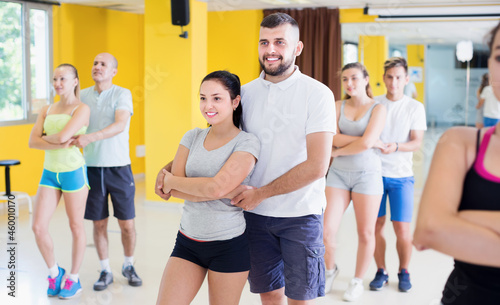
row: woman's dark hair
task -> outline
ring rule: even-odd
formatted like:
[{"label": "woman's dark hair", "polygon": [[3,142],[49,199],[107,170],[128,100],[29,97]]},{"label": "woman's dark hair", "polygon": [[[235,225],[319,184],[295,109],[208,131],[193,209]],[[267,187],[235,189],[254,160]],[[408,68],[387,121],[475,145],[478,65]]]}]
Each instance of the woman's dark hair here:
[{"label": "woman's dark hair", "polygon": [[80,96],[80,82],[77,70],[72,64],[67,63],[63,63],[56,67],[59,68],[65,67],[70,68],[75,78],[78,79],[78,83],[74,90],[75,95],[79,100]]},{"label": "woman's dark hair", "polygon": [[[202,81],[202,83],[209,80],[213,80],[217,81],[223,85],[228,91],[230,95],[231,100],[234,100],[237,96],[241,96],[241,85],[239,77],[236,75],[224,70],[221,70],[212,72],[206,76]],[[236,127],[240,128],[241,117],[242,115],[242,111],[241,100],[237,107],[233,112],[233,122]]]},{"label": "woman's dark hair", "polygon": [[488,73],[484,73],[481,80],[480,86],[478,90],[479,94],[482,92],[485,87],[489,85],[489,75]]},{"label": "woman's dark hair", "polygon": [[[344,71],[348,69],[352,69],[354,68],[359,70],[363,73],[363,77],[368,79],[369,75],[365,67],[365,66],[358,62],[353,62],[355,63],[351,63],[347,64],[341,69],[340,74]],[[367,96],[370,96],[368,97],[373,98],[372,90],[370,86],[369,82],[368,82],[365,88]],[[344,99],[348,99],[352,97],[346,93],[344,97]]]},{"label": "woman's dark hair", "polygon": [[493,45],[495,37],[497,33],[500,29],[500,22],[499,22],[496,27],[495,27],[487,34],[486,38],[487,44],[491,53],[493,50]]}]

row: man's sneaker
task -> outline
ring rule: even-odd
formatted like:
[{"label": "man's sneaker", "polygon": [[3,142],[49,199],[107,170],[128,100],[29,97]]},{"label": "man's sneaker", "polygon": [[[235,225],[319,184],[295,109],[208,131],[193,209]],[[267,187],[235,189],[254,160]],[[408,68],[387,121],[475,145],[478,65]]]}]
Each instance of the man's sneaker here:
[{"label": "man's sneaker", "polygon": [[356,300],[363,294],[364,290],[363,284],[362,280],[352,279],[347,289],[344,294],[343,299],[346,301],[354,301]]},{"label": "man's sneaker", "polygon": [[80,294],[82,290],[80,280],[77,282],[72,281],[71,279],[67,278],[64,287],[59,294],[59,298],[62,299],[69,299],[74,297]]},{"label": "man's sneaker", "polygon": [[100,273],[100,276],[96,283],[94,284],[93,289],[96,291],[101,291],[107,288],[113,281],[113,276],[111,272],[106,272],[108,271],[104,270]]},{"label": "man's sneaker", "polygon": [[142,281],[138,276],[136,273],[134,268],[133,265],[128,265],[130,266],[124,267],[122,269],[122,273],[128,280],[129,285],[132,286],[140,286],[142,285]]},{"label": "man's sneaker", "polygon": [[65,269],[62,268],[58,266],[59,273],[57,277],[55,278],[48,277],[49,285],[47,292],[47,296],[52,297],[57,296],[60,292],[61,291],[61,287],[62,279],[65,273]]},{"label": "man's sneaker", "polygon": [[388,275],[383,268],[379,268],[377,272],[373,281],[371,281],[369,285],[371,290],[373,290],[377,291],[382,290],[384,286],[388,285]]},{"label": "man's sneaker", "polygon": [[329,293],[331,291],[333,284],[333,282],[337,276],[339,272],[339,269],[337,265],[335,265],[335,268],[331,270],[326,270],[325,275],[325,293]]},{"label": "man's sneaker", "polygon": [[400,292],[408,292],[412,287],[410,280],[410,276],[407,270],[408,269],[402,269],[400,273],[398,273],[399,283],[398,287]]}]

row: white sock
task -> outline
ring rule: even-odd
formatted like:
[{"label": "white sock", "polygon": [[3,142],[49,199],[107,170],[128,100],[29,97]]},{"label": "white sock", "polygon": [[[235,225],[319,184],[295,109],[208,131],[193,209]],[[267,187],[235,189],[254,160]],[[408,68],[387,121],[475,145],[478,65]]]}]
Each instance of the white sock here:
[{"label": "white sock", "polygon": [[49,268],[49,274],[52,279],[56,278],[59,274],[59,267],[57,263],[53,266],[54,267]]},{"label": "white sock", "polygon": [[109,260],[109,258],[102,260],[100,260],[101,270],[102,271],[104,271],[111,272]]},{"label": "white sock", "polygon": [[68,276],[70,280],[76,283],[79,281],[79,275],[77,274],[69,274],[69,276]]},{"label": "white sock", "polygon": [[334,274],[334,273],[336,269],[327,270],[329,269],[326,270],[326,275],[330,275],[329,276]]},{"label": "white sock", "polygon": [[129,257],[127,256],[124,257],[124,262],[123,266],[126,267],[132,265],[133,265],[134,261],[134,257],[132,256]]},{"label": "white sock", "polygon": [[356,278],[355,276],[354,281],[358,282],[356,283],[361,283],[362,284],[363,283],[363,279],[359,278]]}]

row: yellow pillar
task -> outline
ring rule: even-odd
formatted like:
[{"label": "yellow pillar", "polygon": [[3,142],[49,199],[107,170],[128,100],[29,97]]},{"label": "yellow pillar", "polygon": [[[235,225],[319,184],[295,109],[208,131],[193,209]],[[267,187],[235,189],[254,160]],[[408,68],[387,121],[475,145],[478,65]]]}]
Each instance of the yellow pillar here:
[{"label": "yellow pillar", "polygon": [[425,56],[425,45],[407,45],[407,62],[409,68],[413,67],[417,67],[421,68],[422,74],[422,78],[421,82],[414,81],[417,91],[418,97],[417,95],[417,100],[425,104],[425,88],[424,84],[425,78],[424,72]]},{"label": "yellow pillar", "polygon": [[358,54],[359,62],[365,65],[370,77],[370,83],[374,96],[382,95],[386,92],[383,80],[383,74],[384,72],[383,67],[384,63],[388,58],[388,43],[385,36],[368,36],[360,35],[358,49]]},{"label": "yellow pillar", "polygon": [[[263,10],[240,10],[238,11],[213,11],[208,13],[208,68],[209,72],[217,70],[226,69],[240,77],[241,84],[245,84],[257,78],[261,72],[261,68],[258,59],[258,45],[260,28],[260,24],[263,18]],[[240,21],[245,20],[245,22]]]},{"label": "yellow pillar", "polygon": [[162,200],[154,194],[154,186],[157,174],[160,168],[173,159],[179,143],[185,132],[195,127],[207,127],[199,110],[198,103],[198,93],[200,82],[207,72],[207,3],[190,0],[190,24],[183,29],[188,31],[188,39],[180,38],[181,28],[171,24],[171,14],[170,1],[145,0],[145,69],[144,76],[145,98],[145,112],[146,180],[146,200]]}]

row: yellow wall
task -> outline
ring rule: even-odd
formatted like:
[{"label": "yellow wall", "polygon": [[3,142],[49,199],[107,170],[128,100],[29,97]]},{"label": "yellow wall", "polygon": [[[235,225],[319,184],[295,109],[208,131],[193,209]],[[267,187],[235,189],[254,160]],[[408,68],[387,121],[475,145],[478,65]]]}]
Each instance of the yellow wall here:
[{"label": "yellow wall", "polygon": [[383,81],[383,76],[384,72],[383,68],[383,64],[388,58],[388,43],[385,36],[360,36],[358,50],[359,61],[364,64],[369,74],[370,78],[369,82],[374,96],[383,95],[386,91]]},{"label": "yellow wall", "polygon": [[[34,195],[36,192],[43,168],[44,152],[40,150],[29,149],[28,145],[29,137],[33,124],[26,125],[20,125],[5,127],[0,127],[0,139],[2,139],[2,143],[0,151],[0,159],[17,159],[21,161],[20,165],[11,167],[10,173],[11,181],[11,191],[22,191]],[[0,192],[3,194],[5,190],[4,167],[0,167]]]},{"label": "yellow wall", "polygon": [[54,57],[53,61],[55,66],[61,63],[68,62],[74,64],[79,71],[82,89],[94,85],[90,73],[95,56],[102,52],[109,52],[117,58],[119,64],[118,73],[113,80],[114,84],[131,90],[133,97],[134,113],[131,120],[130,131],[130,151],[132,170],[134,174],[145,173],[144,157],[136,158],[136,145],[144,145],[144,53],[143,49],[144,41],[144,19],[143,15],[78,5],[62,4],[61,7],[53,7]]},{"label": "yellow wall", "polygon": [[206,3],[191,0],[190,4],[191,18],[190,24],[184,28],[189,34],[188,40],[179,37],[181,27],[171,25],[170,11],[170,2],[166,1],[146,0],[145,7],[145,98],[147,102],[145,108],[146,173],[146,200],[161,200],[154,193],[154,186],[157,174],[160,168],[173,159],[179,143],[185,132],[195,127],[207,127],[198,108],[198,97],[199,83],[206,74],[207,70],[207,12]]},{"label": "yellow wall", "polygon": [[221,11],[208,13],[208,72],[224,69],[239,75],[242,85],[258,77],[261,70],[258,60],[258,44],[260,25],[263,18],[263,10],[246,10],[242,11]]},{"label": "yellow wall", "polygon": [[340,9],[339,15],[340,19],[340,23],[368,23],[375,22],[375,19],[379,16],[376,16],[364,15],[362,7],[361,9]]},{"label": "yellow wall", "polygon": [[146,199],[156,201],[161,199],[154,194],[153,186],[159,169],[173,158],[181,138],[187,130],[197,127],[206,128],[206,122],[199,112],[199,87],[201,80],[208,72],[225,69],[237,74],[243,84],[255,79],[260,74],[260,66],[258,62],[258,48],[259,26],[264,14],[261,10],[206,12],[206,4],[196,1],[191,1],[191,23],[185,28],[189,33],[189,39],[178,38],[180,27],[170,25],[170,3],[159,3],[153,0],[147,0],[145,16],[145,37],[146,71],[156,69],[162,73],[155,79],[146,73],[145,85],[147,104],[145,110],[146,156]]},{"label": "yellow wall", "polygon": [[[143,86],[144,64],[143,42],[144,36],[142,15],[76,5],[63,4],[59,7],[53,5],[53,62],[55,66],[65,62],[74,64],[79,71],[82,89],[93,85],[90,72],[95,55],[101,52],[109,52],[115,55],[119,62],[119,71],[114,80],[115,84],[128,88],[132,91],[134,103],[134,114],[131,121],[130,138],[132,169],[135,174],[144,172],[144,158],[135,158],[135,145],[144,144],[144,94]],[[21,165],[11,168],[12,190],[27,192],[31,195],[35,195],[43,167],[44,152],[28,148],[29,135],[33,124],[0,127],[0,137],[5,143],[9,143],[8,148],[0,150],[0,159],[21,159]],[[4,179],[1,173],[0,178],[0,190],[4,190]]]},{"label": "yellow wall", "polygon": [[416,88],[418,93],[417,100],[425,104],[425,67],[424,69],[425,61],[425,45],[407,45],[407,57],[408,67],[421,67],[423,72],[422,73],[422,82],[414,82]]}]

